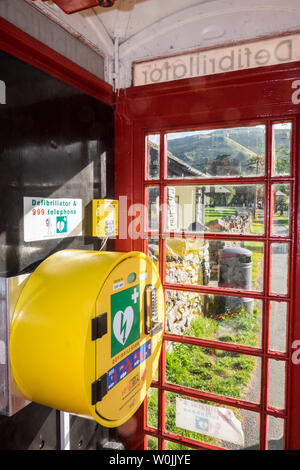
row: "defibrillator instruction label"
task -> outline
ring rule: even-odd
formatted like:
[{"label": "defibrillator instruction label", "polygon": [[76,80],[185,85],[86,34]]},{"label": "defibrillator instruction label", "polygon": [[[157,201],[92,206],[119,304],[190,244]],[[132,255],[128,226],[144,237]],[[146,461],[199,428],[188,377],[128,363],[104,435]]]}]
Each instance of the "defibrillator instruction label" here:
[{"label": "defibrillator instruction label", "polygon": [[52,199],[35,197],[24,197],[24,242],[61,238],[73,236],[82,236],[82,200],[65,198]]},{"label": "defibrillator instruction label", "polygon": [[144,344],[129,355],[108,371],[108,391],[112,389],[116,385],[123,379],[131,372],[141,364],[149,357],[151,356],[151,340],[150,340]]}]

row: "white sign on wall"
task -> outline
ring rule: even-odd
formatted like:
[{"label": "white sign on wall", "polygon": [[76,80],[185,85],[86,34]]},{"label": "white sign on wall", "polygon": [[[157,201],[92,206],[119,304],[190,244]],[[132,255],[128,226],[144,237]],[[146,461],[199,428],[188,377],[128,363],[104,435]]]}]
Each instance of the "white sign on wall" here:
[{"label": "white sign on wall", "polygon": [[186,53],[179,55],[135,63],[133,67],[133,82],[134,86],[138,86],[171,81],[176,80],[217,74],[227,72],[254,68],[264,66],[275,65],[300,60],[300,33],[287,36],[262,40],[245,44],[243,44]]},{"label": "white sign on wall", "polygon": [[176,426],[184,429],[206,435],[236,444],[244,447],[244,434],[241,423],[230,409],[217,406],[213,406],[198,402],[177,397],[176,400]]},{"label": "white sign on wall", "polygon": [[53,199],[34,197],[24,197],[24,242],[70,237],[82,235],[82,199],[77,199],[61,198]]}]

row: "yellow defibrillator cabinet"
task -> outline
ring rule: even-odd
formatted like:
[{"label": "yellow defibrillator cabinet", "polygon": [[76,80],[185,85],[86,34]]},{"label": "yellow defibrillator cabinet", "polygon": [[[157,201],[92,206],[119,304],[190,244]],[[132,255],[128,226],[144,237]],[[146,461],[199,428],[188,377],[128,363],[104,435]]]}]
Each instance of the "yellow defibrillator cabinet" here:
[{"label": "yellow defibrillator cabinet", "polygon": [[158,364],[161,349],[164,317],[164,295],[159,275],[152,261],[144,253],[134,252],[128,253],[64,250],[49,257],[29,276],[18,300],[12,320],[10,339],[10,357],[13,376],[23,395],[30,400],[53,408],[91,417],[105,427],[114,427],[121,425],[133,415],[144,399]]}]

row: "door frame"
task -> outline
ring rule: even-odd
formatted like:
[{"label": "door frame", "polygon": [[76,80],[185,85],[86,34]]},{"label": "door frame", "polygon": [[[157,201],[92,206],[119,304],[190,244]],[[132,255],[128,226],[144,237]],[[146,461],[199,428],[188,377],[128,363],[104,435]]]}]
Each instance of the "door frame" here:
[{"label": "door frame", "polygon": [[59,79],[68,84],[77,88],[101,101],[106,104],[112,106],[114,105],[115,95],[112,86],[75,63],[34,38],[3,18],[0,18],[0,49],[25,62]]},{"label": "door frame", "polygon": [[[292,237],[294,241],[290,281],[290,291],[293,295],[292,308],[293,312],[297,312],[300,305],[300,292],[296,288],[296,280],[300,275],[300,246],[299,227],[300,188],[299,171],[300,145],[299,131],[300,119],[300,104],[295,104],[292,99],[295,88],[292,83],[300,79],[300,62],[279,65],[175,81],[166,83],[133,87],[120,91],[116,99],[115,130],[116,198],[127,196],[127,205],[121,204],[120,223],[125,231],[133,219],[127,212],[130,205],[144,202],[144,184],[146,149],[144,135],[172,129],[182,129],[200,126],[207,126],[226,123],[227,127],[233,127],[243,121],[283,118],[294,118],[297,131],[294,150],[294,174],[296,181],[294,195]],[[300,449],[300,435],[299,431],[300,421],[300,365],[292,362],[292,356],[295,351],[292,347],[300,337],[300,315],[293,314],[290,319],[290,328],[287,349],[288,358],[287,407],[286,449],[292,450]],[[145,403],[132,419],[119,431],[129,449],[145,449],[146,408]],[[144,244],[142,239],[134,240],[124,237],[116,241],[116,249],[120,251],[138,250],[143,251]],[[158,394],[162,393],[161,387],[165,357],[163,353],[159,373]],[[163,417],[159,409],[158,427],[161,430]],[[266,435],[261,438],[266,442]]]}]

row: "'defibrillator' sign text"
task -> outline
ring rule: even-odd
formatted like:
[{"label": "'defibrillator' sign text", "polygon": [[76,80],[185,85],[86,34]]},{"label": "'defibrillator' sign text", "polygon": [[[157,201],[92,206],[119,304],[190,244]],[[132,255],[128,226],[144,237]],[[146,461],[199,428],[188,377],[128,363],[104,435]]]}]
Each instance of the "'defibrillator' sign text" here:
[{"label": "'defibrillator' sign text", "polygon": [[24,197],[24,241],[26,242],[51,239],[82,235],[82,199],[77,199],[61,198],[53,199],[34,197]]}]

